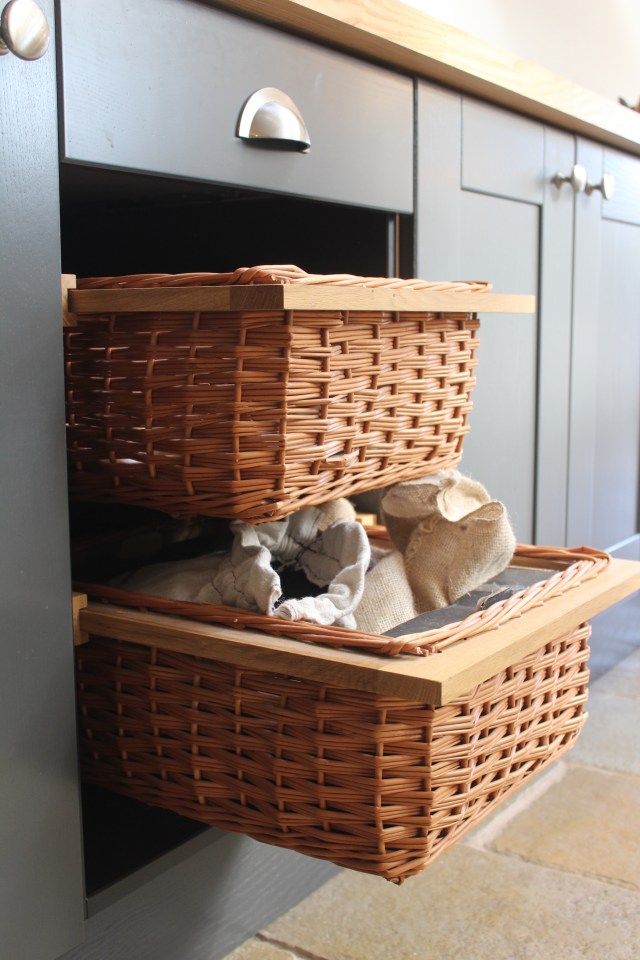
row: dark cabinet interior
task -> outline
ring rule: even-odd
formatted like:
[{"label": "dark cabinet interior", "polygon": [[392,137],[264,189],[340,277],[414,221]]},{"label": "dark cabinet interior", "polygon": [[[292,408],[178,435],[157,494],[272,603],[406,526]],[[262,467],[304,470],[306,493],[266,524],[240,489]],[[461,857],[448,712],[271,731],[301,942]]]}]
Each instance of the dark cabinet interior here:
[{"label": "dark cabinet interior", "polygon": [[412,218],[382,211],[166,178],[66,164],[61,165],[61,231],[63,272],[84,276],[153,272],[227,271],[237,267],[269,263],[294,263],[311,273],[349,273],[373,276],[412,273]]}]

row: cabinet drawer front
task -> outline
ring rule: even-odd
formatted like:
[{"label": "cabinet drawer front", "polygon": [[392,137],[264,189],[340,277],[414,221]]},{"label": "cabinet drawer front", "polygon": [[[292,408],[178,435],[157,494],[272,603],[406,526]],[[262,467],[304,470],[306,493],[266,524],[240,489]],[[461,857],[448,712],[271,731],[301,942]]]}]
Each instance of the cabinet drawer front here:
[{"label": "cabinet drawer front", "polygon": [[[410,79],[189,0],[62,0],[61,11],[64,90],[64,156],[67,160],[241,186],[405,212],[412,211],[413,95]],[[309,153],[275,151],[242,141],[235,136],[240,111],[250,95],[262,87],[277,87],[293,99],[304,118],[312,144]]]}]

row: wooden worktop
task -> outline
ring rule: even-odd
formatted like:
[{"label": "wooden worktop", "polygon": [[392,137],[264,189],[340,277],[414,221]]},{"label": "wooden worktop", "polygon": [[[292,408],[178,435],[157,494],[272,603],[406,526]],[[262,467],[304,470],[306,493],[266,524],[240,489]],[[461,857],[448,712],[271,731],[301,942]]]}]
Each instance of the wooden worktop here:
[{"label": "wooden worktop", "polygon": [[217,5],[374,60],[477,96],[562,128],[640,155],[640,115],[535,63],[525,60],[420,12],[396,0],[215,0]]}]

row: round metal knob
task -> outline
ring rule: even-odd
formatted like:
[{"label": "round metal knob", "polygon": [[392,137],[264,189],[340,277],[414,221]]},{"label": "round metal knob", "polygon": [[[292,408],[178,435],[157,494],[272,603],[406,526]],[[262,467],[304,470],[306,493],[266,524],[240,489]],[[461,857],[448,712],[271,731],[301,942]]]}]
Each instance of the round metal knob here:
[{"label": "round metal knob", "polygon": [[556,187],[560,188],[564,183],[568,183],[576,194],[582,192],[586,189],[587,183],[587,170],[580,164],[574,164],[569,175],[565,176],[557,172],[551,181]]},{"label": "round metal knob", "polygon": [[19,58],[28,61],[40,59],[46,52],[49,44],[49,27],[45,15],[38,5],[32,0],[10,0],[3,9],[0,18],[0,56],[10,52]]},{"label": "round metal knob", "polygon": [[604,173],[599,184],[587,183],[584,191],[589,195],[599,190],[605,200],[610,200],[613,196],[615,189],[615,179],[613,174],[608,173]]}]

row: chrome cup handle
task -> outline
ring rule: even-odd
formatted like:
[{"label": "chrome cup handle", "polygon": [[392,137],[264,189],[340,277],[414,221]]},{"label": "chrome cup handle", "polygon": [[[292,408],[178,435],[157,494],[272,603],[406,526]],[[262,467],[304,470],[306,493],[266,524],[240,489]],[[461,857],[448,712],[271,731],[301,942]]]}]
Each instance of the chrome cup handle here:
[{"label": "chrome cup handle", "polygon": [[248,143],[276,149],[308,153],[311,144],[306,125],[300,111],[292,99],[281,90],[271,87],[264,87],[254,92],[248,99],[241,110],[235,135]]}]

